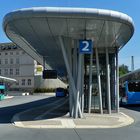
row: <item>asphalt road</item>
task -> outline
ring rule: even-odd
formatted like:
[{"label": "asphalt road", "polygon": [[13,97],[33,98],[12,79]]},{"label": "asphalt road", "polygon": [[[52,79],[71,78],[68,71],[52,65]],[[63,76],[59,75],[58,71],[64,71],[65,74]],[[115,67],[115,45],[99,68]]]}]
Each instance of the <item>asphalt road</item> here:
[{"label": "asphalt road", "polygon": [[135,121],[132,125],[120,128],[110,129],[34,129],[20,128],[16,127],[11,124],[11,119],[14,114],[19,112],[30,108],[48,103],[54,100],[56,100],[56,98],[48,98],[45,96],[19,96],[21,97],[16,97],[12,99],[8,99],[3,101],[0,101],[0,140],[139,140],[140,138],[140,106],[133,106],[126,108],[121,108],[121,110],[135,119]]}]

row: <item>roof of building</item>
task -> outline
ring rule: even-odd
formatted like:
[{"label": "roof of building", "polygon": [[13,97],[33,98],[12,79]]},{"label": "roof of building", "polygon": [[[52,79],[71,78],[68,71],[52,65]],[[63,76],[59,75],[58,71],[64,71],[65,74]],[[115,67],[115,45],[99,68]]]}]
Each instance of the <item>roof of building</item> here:
[{"label": "roof of building", "polygon": [[65,71],[64,65],[64,61],[62,55],[58,38],[58,36],[63,36],[65,45],[68,47],[72,47],[75,40],[77,41],[80,39],[92,39],[94,42],[94,47],[102,48],[109,47],[110,50],[116,47],[120,49],[122,47],[127,43],[132,36],[134,32],[134,25],[132,19],[127,15],[119,12],[108,10],[89,8],[79,8],[45,7],[36,7],[32,8],[26,8],[17,10],[10,13],[6,15],[4,19],[3,26],[5,32],[10,39],[15,43],[21,47],[35,59],[41,64],[43,64],[43,56],[47,61],[48,67],[60,71],[60,73]]}]

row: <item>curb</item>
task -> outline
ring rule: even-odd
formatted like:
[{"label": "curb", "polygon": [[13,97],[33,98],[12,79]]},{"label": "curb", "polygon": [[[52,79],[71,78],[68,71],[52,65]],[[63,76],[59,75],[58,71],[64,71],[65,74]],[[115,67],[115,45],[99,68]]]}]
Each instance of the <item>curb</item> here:
[{"label": "curb", "polygon": [[[126,120],[125,118],[125,120],[121,127],[125,126],[130,125],[135,122],[133,118],[129,116],[122,112],[119,113],[121,114],[127,118]],[[122,119],[121,117],[120,121]],[[126,124],[126,122],[127,122],[127,123]]]},{"label": "curb", "polygon": [[[123,114],[123,117],[109,116],[105,116],[108,117],[119,118],[119,122],[121,122],[120,124],[114,125],[79,125],[79,126],[74,123],[73,119],[70,118],[66,119],[62,119],[64,118],[60,119],[60,118],[50,119],[47,121],[52,120],[50,121],[55,120],[60,121],[62,125],[25,125],[21,122],[20,121],[19,116],[23,113],[20,113],[14,116],[12,120],[13,124],[14,125],[18,127],[27,128],[37,128],[35,129],[42,128],[55,129],[59,128],[57,129],[74,129],[76,128],[83,129],[87,128],[92,129],[98,128],[99,129],[103,129],[107,128],[105,129],[114,128],[118,128],[130,125],[134,122],[134,119],[125,114],[121,112],[120,113],[122,116]],[[98,114],[97,116],[99,116]]]}]

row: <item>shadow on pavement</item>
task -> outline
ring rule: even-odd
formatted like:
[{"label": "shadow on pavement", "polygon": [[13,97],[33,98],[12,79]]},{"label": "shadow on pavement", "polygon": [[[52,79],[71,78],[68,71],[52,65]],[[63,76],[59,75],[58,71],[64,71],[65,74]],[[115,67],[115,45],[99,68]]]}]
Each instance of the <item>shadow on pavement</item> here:
[{"label": "shadow on pavement", "polygon": [[[57,97],[56,99],[58,99],[58,101],[56,104],[54,101],[54,104],[50,104],[43,106],[38,107],[21,114],[20,116],[20,120],[23,121],[32,121],[36,120],[34,121],[40,120],[51,119],[60,117],[62,117],[60,118],[65,117],[66,113],[67,114],[69,110],[68,98],[66,97],[61,98]],[[41,117],[38,118],[38,116],[40,116],[41,114]]]},{"label": "shadow on pavement", "polygon": [[140,104],[137,104],[133,105],[121,105],[122,108],[126,108],[127,109],[136,111],[140,112]]},{"label": "shadow on pavement", "polygon": [[[30,109],[45,105],[50,104],[50,103],[58,100],[58,98],[54,97],[50,97],[48,98],[39,100],[30,102],[28,103],[21,104],[13,106],[4,107],[0,107],[0,124],[5,124],[3,123],[7,124],[5,123],[11,123],[11,121],[12,117],[16,114],[24,111]],[[28,118],[24,118],[24,121],[31,121],[31,119],[28,115]],[[31,113],[34,114],[34,112]],[[60,114],[62,115],[61,112]]]}]

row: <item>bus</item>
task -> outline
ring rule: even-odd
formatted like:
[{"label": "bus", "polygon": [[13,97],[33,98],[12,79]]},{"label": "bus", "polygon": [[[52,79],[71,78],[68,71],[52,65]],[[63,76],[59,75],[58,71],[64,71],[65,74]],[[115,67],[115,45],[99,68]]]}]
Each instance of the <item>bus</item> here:
[{"label": "bus", "polygon": [[7,89],[9,86],[10,85],[17,82],[17,80],[15,79],[2,76],[0,76],[0,95],[6,95],[7,93]]},{"label": "bus", "polygon": [[137,81],[125,81],[123,86],[120,86],[120,104],[123,105],[129,105],[136,104],[140,104],[140,81],[136,80]]},{"label": "bus", "polygon": [[0,94],[5,94],[5,85],[1,83],[0,84]]}]

